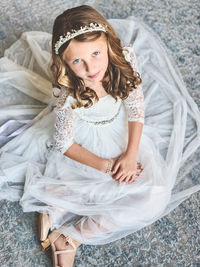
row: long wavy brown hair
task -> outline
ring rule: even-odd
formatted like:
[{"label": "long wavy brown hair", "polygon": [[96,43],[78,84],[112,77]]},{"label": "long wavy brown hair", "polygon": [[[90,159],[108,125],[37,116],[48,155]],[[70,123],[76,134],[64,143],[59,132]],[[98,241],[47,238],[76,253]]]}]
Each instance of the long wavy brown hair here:
[{"label": "long wavy brown hair", "polygon": [[122,99],[126,99],[131,91],[133,91],[138,85],[142,83],[142,80],[139,73],[133,70],[129,62],[125,60],[122,50],[121,42],[109,22],[93,8],[87,5],[84,5],[66,10],[55,19],[53,27],[52,44],[52,62],[50,67],[53,75],[53,87],[63,88],[67,91],[67,95],[73,96],[77,101],[72,106],[72,108],[83,107],[89,107],[93,105],[93,100],[98,101],[99,99],[96,93],[92,88],[86,87],[83,80],[75,75],[75,74],[63,59],[63,54],[70,42],[70,40],[64,44],[59,49],[59,55],[55,54],[55,45],[61,35],[64,36],[73,29],[75,30],[79,30],[81,26],[89,25],[91,23],[102,24],[106,29],[106,33],[100,31],[85,33],[73,38],[81,42],[85,42],[98,39],[103,33],[105,36],[107,41],[109,62],[108,67],[102,82],[105,91],[117,100],[117,96]]}]

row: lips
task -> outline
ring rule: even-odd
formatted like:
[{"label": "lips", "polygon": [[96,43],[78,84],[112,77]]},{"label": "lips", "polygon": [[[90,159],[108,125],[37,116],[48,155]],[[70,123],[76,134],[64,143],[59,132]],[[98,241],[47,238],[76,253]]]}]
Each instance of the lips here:
[{"label": "lips", "polygon": [[93,75],[87,76],[90,78],[95,78],[99,75],[100,71],[98,72]]}]

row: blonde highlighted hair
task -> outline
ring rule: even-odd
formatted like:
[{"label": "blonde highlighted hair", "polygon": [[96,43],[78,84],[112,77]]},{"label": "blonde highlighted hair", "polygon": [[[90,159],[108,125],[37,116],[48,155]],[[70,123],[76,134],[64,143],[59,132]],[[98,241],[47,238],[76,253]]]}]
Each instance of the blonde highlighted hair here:
[{"label": "blonde highlighted hair", "polygon": [[79,30],[81,26],[89,25],[91,23],[102,24],[106,29],[106,33],[100,31],[96,32],[90,32],[79,35],[73,38],[81,42],[85,42],[98,39],[103,34],[107,40],[109,61],[107,70],[103,79],[102,84],[106,92],[112,96],[117,100],[117,95],[122,99],[126,99],[131,91],[135,89],[142,81],[139,73],[134,71],[133,70],[129,62],[126,61],[124,57],[120,39],[118,37],[109,22],[93,8],[87,5],[82,5],[65,11],[55,19],[53,27],[52,44],[52,58],[51,69],[53,76],[53,87],[63,88],[67,91],[67,95],[71,95],[76,99],[76,103],[72,104],[72,108],[83,107],[89,107],[93,105],[93,100],[98,101],[98,97],[95,91],[90,88],[85,86],[84,82],[81,78],[77,77],[64,60],[63,58],[63,54],[70,42],[70,40],[64,44],[59,49],[59,54],[57,55],[54,50],[55,44],[59,39],[61,35],[63,36],[72,29]]}]

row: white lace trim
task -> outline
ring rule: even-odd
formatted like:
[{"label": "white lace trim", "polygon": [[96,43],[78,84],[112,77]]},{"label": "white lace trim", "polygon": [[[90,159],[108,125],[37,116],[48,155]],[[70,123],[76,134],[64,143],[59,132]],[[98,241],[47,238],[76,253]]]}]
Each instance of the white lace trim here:
[{"label": "white lace trim", "polygon": [[128,121],[134,121],[139,122],[144,124],[144,98],[142,90],[140,86],[138,86],[136,90],[135,88],[124,101],[125,106],[127,110],[128,116]]},{"label": "white lace trim", "polygon": [[73,136],[74,138],[75,118],[75,113],[69,108],[68,108],[61,110],[56,110],[55,108],[56,117],[56,121],[54,127],[55,131],[54,132],[54,148],[59,151],[63,153],[74,143]]},{"label": "white lace trim", "polygon": [[54,110],[54,111],[56,115],[56,120],[54,126],[54,148],[64,154],[69,147],[74,143],[74,138],[73,140],[74,135],[74,131],[76,123],[77,117],[76,113],[73,111],[70,105],[68,106],[64,105],[66,102],[67,97],[67,93],[65,89],[61,89],[60,94],[56,102],[56,106]]},{"label": "white lace trim", "polygon": [[[56,100],[55,105],[56,105],[56,109],[63,109],[66,105],[64,104],[68,102],[66,102],[68,95],[67,90],[65,88],[61,88],[60,91],[59,96]],[[54,90],[55,92],[55,89]],[[70,105],[69,106],[70,108]]]},{"label": "white lace trim", "polygon": [[[134,121],[139,122],[144,124],[144,97],[141,85],[139,85],[136,90],[135,88],[124,101],[123,101],[127,110],[128,116],[128,121]],[[133,70],[137,72],[138,72],[137,68],[137,64],[134,52],[132,47],[124,47],[123,49],[123,53],[125,57],[125,58],[131,65]]]}]

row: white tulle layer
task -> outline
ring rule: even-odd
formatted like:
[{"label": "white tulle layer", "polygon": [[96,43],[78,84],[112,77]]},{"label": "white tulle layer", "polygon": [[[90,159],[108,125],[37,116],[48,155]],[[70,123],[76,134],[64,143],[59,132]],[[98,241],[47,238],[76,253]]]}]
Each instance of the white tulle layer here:
[{"label": "white tulle layer", "polygon": [[[133,42],[139,68],[143,81],[143,87],[145,98],[145,123],[139,149],[138,160],[145,170],[133,184],[120,184],[104,173],[70,159],[58,152],[54,151],[51,145],[53,140],[53,125],[55,121],[55,115],[51,108],[51,104],[44,110],[40,104],[30,100],[36,99],[44,103],[49,103],[51,95],[50,76],[48,65],[50,59],[49,46],[51,35],[43,32],[34,32],[24,33],[21,38],[10,48],[5,53],[5,57],[0,59],[0,83],[2,90],[6,88],[12,92],[8,106],[2,106],[0,111],[1,129],[2,133],[1,138],[2,145],[0,158],[1,174],[1,199],[19,200],[24,211],[31,211],[46,212],[50,214],[52,228],[69,235],[81,242],[89,244],[103,244],[111,242],[136,231],[162,217],[173,209],[190,195],[200,189],[199,181],[189,181],[181,174],[177,175],[179,170],[188,157],[195,151],[199,144],[199,128],[200,118],[198,108],[188,93],[177,68],[166,52],[161,42],[144,24],[134,18],[128,20],[110,20],[114,27],[123,41],[128,44]],[[119,114],[112,123],[99,126],[82,121],[76,128],[75,141],[100,156],[108,158],[116,156],[125,150],[127,143],[127,114],[123,105]]]}]

